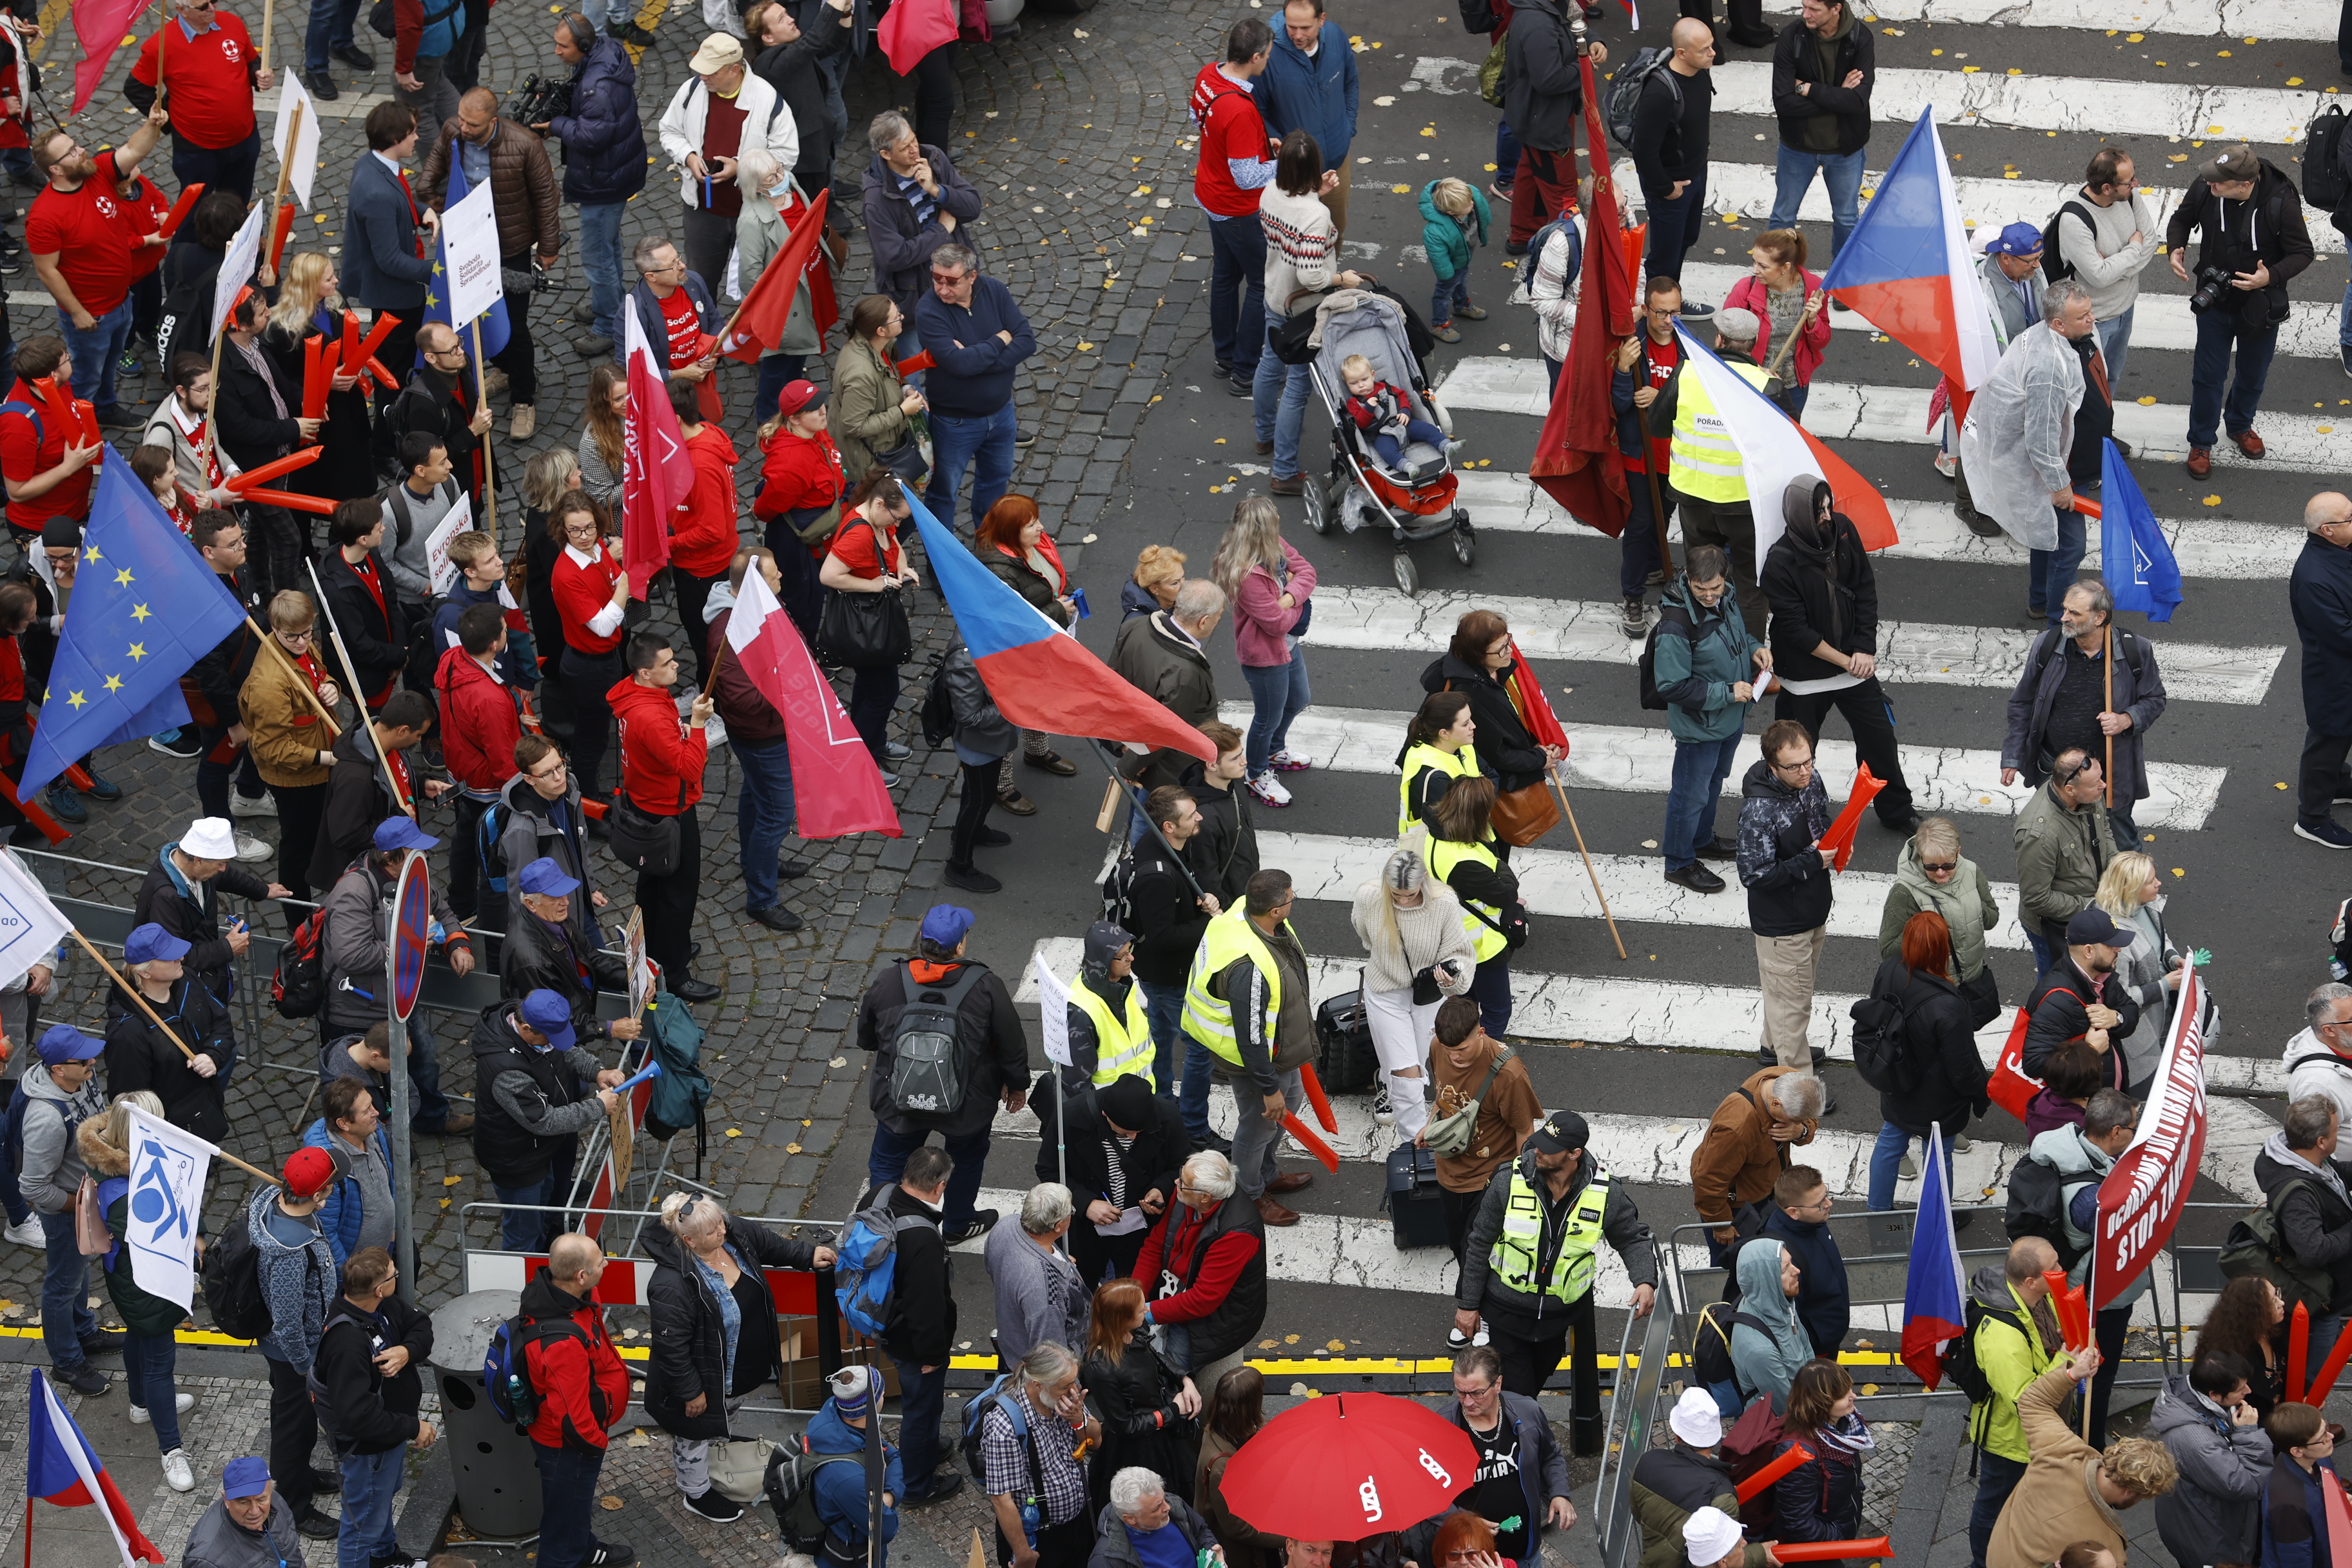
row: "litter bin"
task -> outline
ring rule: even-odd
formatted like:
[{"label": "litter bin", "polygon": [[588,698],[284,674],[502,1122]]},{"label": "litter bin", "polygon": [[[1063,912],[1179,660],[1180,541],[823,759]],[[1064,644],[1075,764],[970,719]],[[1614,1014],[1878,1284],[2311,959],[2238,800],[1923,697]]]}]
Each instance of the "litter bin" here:
[{"label": "litter bin", "polygon": [[489,1402],[480,1372],[490,1339],[499,1324],[519,1312],[520,1291],[486,1289],[468,1293],[442,1306],[432,1314],[435,1341],[434,1357],[445,1428],[443,1438],[454,1467],[456,1504],[470,1534],[490,1540],[521,1539],[537,1533],[541,1515],[540,1480],[530,1442],[510,1423],[499,1420]]}]

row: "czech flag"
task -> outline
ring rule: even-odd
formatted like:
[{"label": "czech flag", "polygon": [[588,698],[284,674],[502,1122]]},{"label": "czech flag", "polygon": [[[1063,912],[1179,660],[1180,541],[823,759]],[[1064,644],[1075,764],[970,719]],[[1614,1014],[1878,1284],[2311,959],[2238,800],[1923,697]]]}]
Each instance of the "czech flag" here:
[{"label": "czech flag", "polygon": [[[2000,351],[1975,273],[1976,254],[1969,247],[1957,204],[1955,188],[1930,107],[1924,109],[1863,212],[1855,228],[1822,278],[1830,295],[1861,312],[1875,326],[1940,370],[1952,388],[1966,394],[1982,385],[1999,361]],[[1965,416],[1965,397],[1955,398],[1955,423]]]},{"label": "czech flag", "polygon": [[2153,622],[2168,622],[2184,597],[2180,571],[2169,544],[2112,438],[2104,439],[2101,527],[2102,574],[2118,610],[2143,613]]},{"label": "czech flag", "polygon": [[1740,452],[1754,521],[1758,570],[1785,529],[1780,498],[1790,483],[1801,475],[1814,475],[1831,485],[1836,509],[1852,520],[1866,550],[1885,549],[1897,542],[1897,532],[1884,495],[1832,452],[1816,435],[1800,425],[1677,322],[1685,374],[1696,376],[1714,412],[1701,420],[1717,420]]},{"label": "czech flag", "polygon": [[942,594],[986,689],[1006,720],[1017,726],[1053,733],[1179,750],[1213,763],[1216,750],[1207,738],[1111,670],[1071,634],[1053,623],[986,568],[911,490],[906,495],[933,572],[935,584]]},{"label": "czech flag", "polygon": [[1943,1376],[1940,1361],[1945,1346],[1965,1331],[1964,1307],[1967,1287],[1958,1250],[1949,1202],[1950,1173],[1946,1164],[1939,1124],[1931,1123],[1920,1187],[1914,1238],[1908,1266],[1900,1358],[1933,1393]]},{"label": "czech flag", "polygon": [[38,1498],[62,1507],[99,1506],[118,1547],[125,1568],[135,1568],[139,1563],[163,1563],[166,1556],[142,1533],[131,1509],[76,1422],[58,1399],[46,1375],[37,1367],[32,1377],[28,1454],[27,1553],[30,1557],[31,1499]]}]

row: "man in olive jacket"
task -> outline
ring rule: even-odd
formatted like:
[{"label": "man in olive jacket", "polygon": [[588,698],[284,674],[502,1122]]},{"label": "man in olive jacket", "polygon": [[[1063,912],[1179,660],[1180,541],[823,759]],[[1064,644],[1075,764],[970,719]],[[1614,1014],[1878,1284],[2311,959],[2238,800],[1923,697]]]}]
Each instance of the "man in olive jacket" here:
[{"label": "man in olive jacket", "polygon": [[[1206,652],[1207,640],[1225,607],[1225,595],[1212,580],[1189,578],[1179,590],[1173,607],[1130,617],[1121,626],[1108,663],[1116,673],[1168,709],[1179,720],[1197,727],[1217,719],[1216,680]],[[1140,757],[1129,756],[1122,772],[1144,791],[1178,784],[1192,755],[1163,747]]]},{"label": "man in olive jacket", "polygon": [[2106,865],[2118,849],[2105,802],[2105,779],[2100,761],[2073,747],[2054,757],[2052,775],[2020,811],[2012,830],[2018,858],[2021,921],[2042,973],[2064,955],[2067,921],[2092,903]]}]

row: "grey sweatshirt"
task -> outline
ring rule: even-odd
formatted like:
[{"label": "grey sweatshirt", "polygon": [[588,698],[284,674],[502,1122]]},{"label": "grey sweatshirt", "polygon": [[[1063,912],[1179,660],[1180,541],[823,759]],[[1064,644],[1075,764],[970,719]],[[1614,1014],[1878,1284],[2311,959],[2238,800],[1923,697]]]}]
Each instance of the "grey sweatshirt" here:
[{"label": "grey sweatshirt", "polygon": [[[434,530],[441,524],[461,493],[454,476],[421,497],[409,488],[405,477],[386,491],[382,512],[385,531],[382,549],[404,599],[415,601],[430,598],[430,574],[426,543]],[[408,519],[407,538],[402,538],[401,510],[404,509]]]},{"label": "grey sweatshirt", "polygon": [[71,1212],[86,1168],[71,1129],[82,1120],[103,1111],[106,1102],[97,1071],[92,1073],[80,1090],[69,1095],[52,1080],[47,1066],[34,1066],[25,1071],[19,1089],[30,1099],[23,1121],[23,1163],[18,1184],[25,1200],[41,1214],[60,1215]]},{"label": "grey sweatshirt", "polygon": [[[2058,226],[2061,255],[2093,299],[2095,320],[2104,322],[2116,318],[2135,304],[2141,273],[2154,257],[2164,236],[2137,194],[2102,209],[2078,195],[2071,198],[2089,213],[2094,223],[2090,232],[2071,215],[2063,216]],[[2137,230],[2143,237],[2134,245],[2129,237]]]}]

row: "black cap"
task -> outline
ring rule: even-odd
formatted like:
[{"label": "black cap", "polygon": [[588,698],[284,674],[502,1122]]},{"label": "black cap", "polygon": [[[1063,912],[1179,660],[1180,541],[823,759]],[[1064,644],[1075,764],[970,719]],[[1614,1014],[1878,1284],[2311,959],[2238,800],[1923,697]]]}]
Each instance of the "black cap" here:
[{"label": "black cap", "polygon": [[1526,1146],[1548,1153],[1569,1153],[1587,1148],[1590,1133],[1589,1126],[1582,1115],[1564,1110],[1555,1113],[1535,1126]]},{"label": "black cap", "polygon": [[2064,932],[2066,943],[2071,946],[2101,945],[2121,948],[2132,945],[2137,933],[2129,928],[2120,927],[2105,911],[2095,905],[2091,905],[2074,914],[2069,921]]}]

